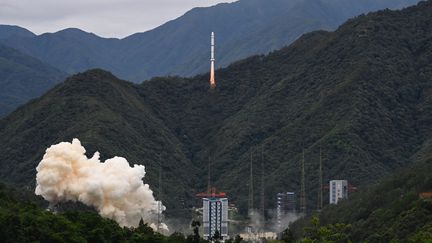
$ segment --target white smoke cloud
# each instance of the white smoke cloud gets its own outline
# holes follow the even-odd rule
[[[86,151],[78,139],[73,139],[72,143],[64,142],[54,145],[47,149],[45,154],[42,160],[36,168],[37,172],[36,178],[37,184],[35,193],[41,196],[52,204],[65,201],[79,201],[87,205],[95,207],[101,216],[115,220],[121,226],[134,227],[138,226],[141,217],[145,222],[155,226],[159,202],[155,200],[153,193],[148,184],[144,184],[142,179],[145,175],[145,170],[143,165],[135,165],[131,167],[126,159],[121,157],[115,157],[102,162],[99,159],[99,154],[97,151],[90,160],[85,154]],[[166,210],[163,205],[160,210]]]

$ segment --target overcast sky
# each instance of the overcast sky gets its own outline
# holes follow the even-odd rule
[[[70,27],[75,27],[105,37],[124,37],[137,32],[142,32],[156,27],[166,22],[182,15],[187,11],[195,7],[211,6],[221,2],[232,2],[235,0],[0,0],[0,24],[18,25],[28,29],[37,34],[48,32],[53,32]]]

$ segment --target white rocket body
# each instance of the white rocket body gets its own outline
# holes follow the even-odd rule
[[[210,60],[213,64],[215,60],[214,53],[214,49],[215,43],[214,36],[214,32],[211,32],[211,58]]]
[[[213,89],[216,87],[215,74],[214,75],[215,66],[214,68],[215,58],[214,52],[215,48],[215,45],[214,32],[211,32],[211,56],[210,60],[211,64],[210,77],[210,88]]]

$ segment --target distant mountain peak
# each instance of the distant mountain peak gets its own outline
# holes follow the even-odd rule
[[[110,72],[102,69],[96,68],[95,69],[91,69],[84,72],[78,73],[69,77],[68,80],[86,80],[86,82],[91,82],[95,81],[95,82],[99,81],[110,80],[116,80],[117,78]]]
[[[71,27],[73,28],[68,28],[52,33],[54,35],[66,36],[74,38],[81,36],[89,36],[101,38],[103,38],[91,32],[87,32],[78,28],[77,28]]]
[[[109,39],[75,28],[71,28],[25,40],[8,39],[2,42],[20,51],[37,58],[61,70],[71,73],[81,72],[88,69],[97,67],[112,71],[118,77],[136,82],[141,82],[156,76],[175,75],[190,77],[208,70],[208,60],[209,50],[208,46],[210,30],[216,32],[218,46],[216,50],[216,68],[226,67],[232,63],[252,55],[268,53],[290,44],[303,34],[315,30],[334,30],[347,19],[367,12],[385,8],[395,8],[415,3],[420,0],[259,0],[242,0],[231,3],[224,3],[209,7],[195,8],[181,16],[149,31],[134,34],[122,39]]]
[[[4,25],[0,24],[0,39],[6,39],[12,37],[32,37],[36,36],[35,34],[28,30],[19,26],[13,25]]]

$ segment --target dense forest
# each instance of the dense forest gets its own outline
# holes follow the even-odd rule
[[[255,186],[254,199],[259,198],[260,187],[265,186],[265,208],[273,209],[277,192],[294,191],[299,195],[302,151],[305,155],[308,217],[293,224],[282,236],[286,242],[430,242],[432,237],[432,199],[428,196],[432,189],[432,31],[432,0],[400,11],[384,10],[351,19],[334,32],[320,31],[306,34],[290,46],[266,55],[254,56],[216,71],[218,85],[215,91],[208,88],[208,74],[191,78],[165,77],[138,84],[120,80],[106,70],[94,69],[70,77],[39,98],[31,101],[0,121],[0,177],[2,182],[25,187],[32,193],[35,185],[35,169],[48,146],[79,137],[89,156],[100,150],[102,160],[115,156],[123,156],[132,164],[144,164],[147,172],[144,180],[167,207],[167,217],[178,218],[190,224],[191,208],[199,204],[194,194],[207,189],[207,175],[210,163],[211,183],[227,193],[230,201],[238,207],[240,214],[246,215],[250,182]],[[190,227],[187,237],[179,232],[166,237],[156,232],[142,222],[138,228],[121,228],[113,221],[102,218],[91,210],[68,210],[56,213],[45,210],[39,199],[26,196],[15,190],[2,186],[0,190],[0,238],[6,242],[203,242],[198,236],[199,224]],[[324,181],[332,179],[347,179],[359,190],[336,206],[327,206],[319,213],[315,213],[317,203],[319,154],[322,148]],[[252,182],[248,181],[250,170],[253,175]],[[159,168],[163,172],[159,183]]]
[[[70,210],[59,213],[43,209],[40,204],[40,199],[33,197],[26,192],[18,191],[0,184],[0,234],[1,242],[7,243],[48,242],[121,242],[174,243],[202,243],[206,242],[198,235],[199,224],[192,228],[190,234],[186,236],[181,233],[175,232],[168,236],[165,236],[156,232],[146,224],[141,221],[138,227],[134,228],[121,227],[114,221],[100,217],[97,213],[92,211]]]
[[[38,97],[43,94],[49,89],[67,77],[67,74],[60,71],[37,59],[6,46],[0,44],[0,118],[8,114],[14,110],[20,105],[24,104],[30,100],[30,99]]]

